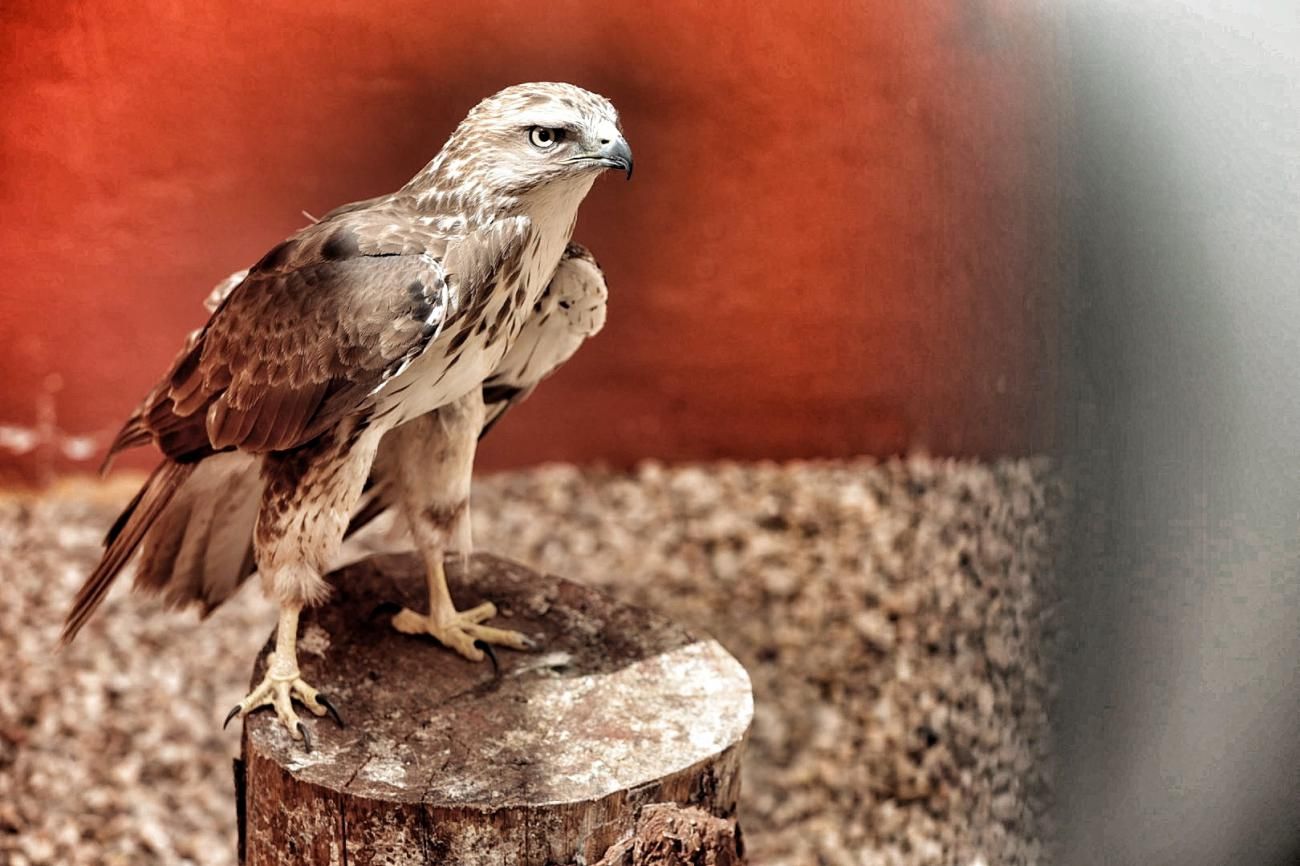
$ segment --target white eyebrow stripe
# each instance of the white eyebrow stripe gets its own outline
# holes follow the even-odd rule
[[[556,127],[579,127],[585,125],[587,118],[577,115],[569,111],[548,112],[540,111],[527,113],[521,122],[529,126]]]

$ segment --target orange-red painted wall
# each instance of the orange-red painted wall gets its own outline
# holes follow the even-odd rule
[[[218,278],[249,263],[313,213],[396,187],[430,158],[476,99],[520,80],[565,79],[602,92],[618,104],[638,161],[635,181],[602,180],[584,207],[576,236],[598,253],[613,290],[608,328],[491,438],[484,460],[495,467],[552,458],[625,462],[640,458],[783,457],[895,452],[917,447],[950,454],[1022,453],[1050,446],[1057,311],[1049,285],[1058,259],[1056,74],[1050,30],[1014,2],[521,2],[418,2],[385,0],[250,4],[231,0],[112,3],[7,0],[0,15],[0,259],[0,424],[10,427],[0,465],[8,476],[73,465],[49,445],[15,457],[13,427],[108,436],[204,316],[199,302]]]

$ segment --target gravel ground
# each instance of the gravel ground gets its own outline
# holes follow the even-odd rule
[[[1061,528],[1064,495],[1044,461],[959,462],[914,458],[907,461],[666,467],[647,464],[631,475],[554,466],[488,477],[475,488],[478,546],[591,584],[714,633],[750,670],[756,693],[756,717],[745,773],[742,821],[753,864],[961,864],[1044,863],[1051,764],[1045,709],[1051,696],[1047,648],[1055,636],[1051,540]],[[0,683],[0,864],[231,864],[235,858],[230,759],[238,750],[238,731],[220,731],[219,715],[242,696],[252,658],[274,623],[274,612],[256,591],[246,591],[202,624],[119,590],[72,648],[54,651],[60,620],[127,488],[119,485],[58,490],[40,499],[0,501],[0,659],[10,668]]]

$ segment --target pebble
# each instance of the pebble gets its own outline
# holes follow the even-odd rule
[[[1035,864],[1049,848],[1047,712],[1056,603],[1051,544],[1061,530],[1065,491],[1045,460],[965,461],[913,457],[906,460],[642,466],[629,473],[555,465],[486,477],[474,486],[476,545],[601,588],[713,634],[743,662],[753,678],[757,712],[745,764],[741,819],[751,862],[774,866],[805,864]],[[10,670],[0,687],[0,863],[31,866],[111,863],[234,866],[235,832],[230,760],[238,751],[238,726],[222,733],[219,718],[244,694],[253,657],[274,626],[275,614],[254,586],[202,622],[116,588],[99,615],[68,650],[56,649],[61,616],[98,552],[98,540],[131,490],[120,485],[64,487],[44,497],[0,500],[0,655]],[[353,552],[393,545],[382,524],[356,542]]]

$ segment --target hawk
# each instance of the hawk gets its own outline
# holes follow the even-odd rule
[[[73,639],[174,498],[211,461],[253,461],[260,495],[250,496],[254,525],[251,561],[280,610],[274,650],[264,679],[235,709],[240,715],[269,704],[294,738],[309,736],[291,704],[295,698],[319,717],[333,708],[299,673],[295,649],[299,612],[329,592],[321,574],[334,559],[382,443],[391,430],[397,453],[425,447],[417,433],[439,423],[449,427],[440,440],[460,449],[476,440],[488,418],[483,386],[511,356],[567,249],[580,204],[600,172],[613,168],[631,175],[632,156],[613,106],[604,98],[567,83],[533,83],[508,88],[476,105],[429,164],[396,193],[337,209],[273,248],[229,292],[109,448],[109,455],[152,441],[165,457],[109,531],[104,556],[78,593],[65,625],[64,641]],[[526,636],[482,624],[495,613],[488,605],[456,613],[430,552],[450,539],[444,527],[432,541],[416,540],[430,566],[431,617],[403,610],[398,628],[447,631],[444,642],[471,657],[483,658],[475,642],[527,647]],[[458,498],[452,470],[416,495],[384,474],[377,491],[397,490],[403,510]],[[470,452],[446,461],[458,468],[473,457]],[[246,557],[247,542],[233,546],[234,556]],[[473,636],[467,647],[451,630]]]
[[[594,257],[583,246],[571,242],[514,344],[481,389],[485,419],[479,431],[447,424],[450,411],[437,410],[386,434],[381,440],[361,508],[353,517],[347,534],[356,532],[386,510],[400,504],[397,484],[404,474],[425,507],[401,513],[406,526],[430,524],[434,547],[425,546],[431,575],[441,574],[444,549],[470,552],[470,522],[464,484],[454,490],[438,482],[447,473],[467,479],[471,473],[475,439],[483,437],[511,406],[528,396],[536,386],[572,356],[583,341],[604,327],[608,291],[605,277]],[[206,616],[229,598],[256,569],[252,539],[263,484],[257,456],[234,451],[208,457],[183,483],[145,534],[136,573],[136,588],[162,595],[171,607],[198,605]],[[430,588],[430,633],[472,659],[480,659],[485,626],[469,624],[456,629],[456,611],[435,606],[444,596]],[[204,303],[211,313],[248,274],[243,270],[220,283]],[[139,406],[128,425],[137,424],[152,404],[152,394]],[[418,429],[417,450],[395,444]],[[437,514],[454,514],[454,521],[434,521]],[[450,435],[459,431],[460,444]],[[427,531],[415,539],[429,539]]]

